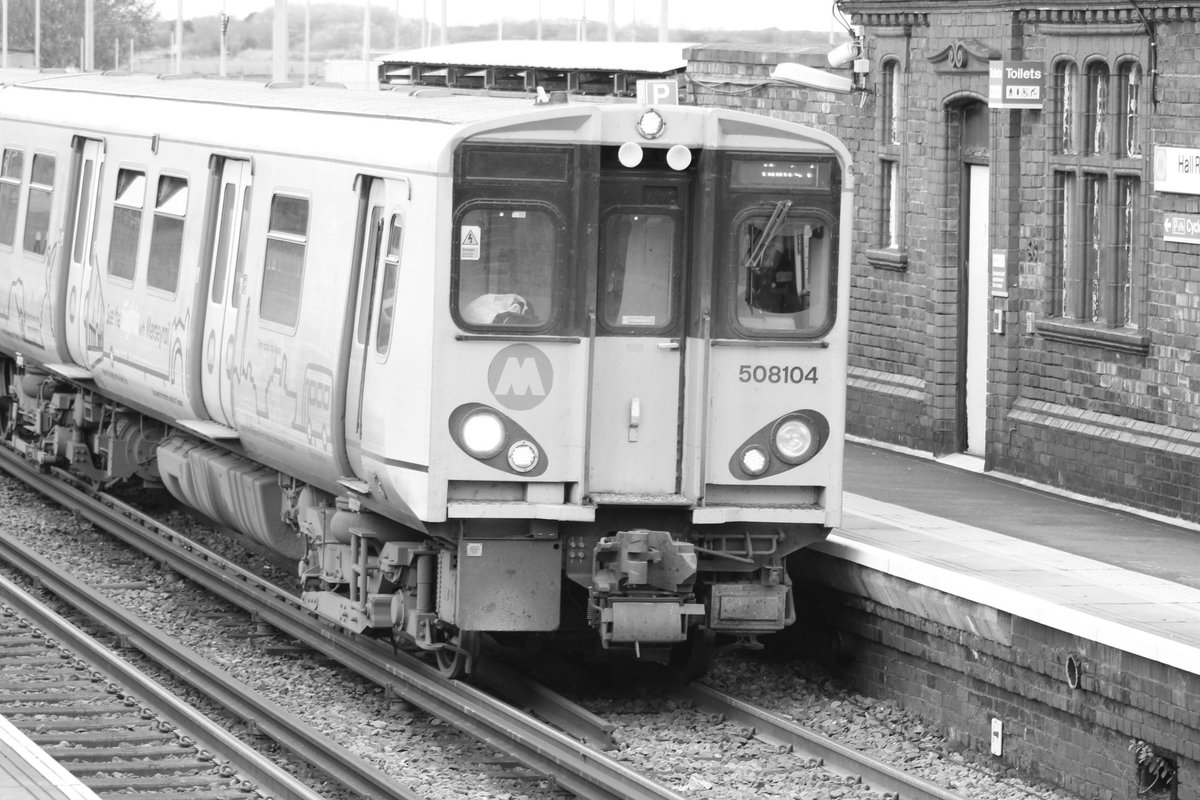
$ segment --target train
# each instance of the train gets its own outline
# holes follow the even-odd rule
[[[853,179],[846,146],[828,132],[754,114],[686,104],[546,94],[512,97],[410,87],[376,91],[169,76],[0,72],[0,435],[5,445],[43,468],[62,467],[99,486],[160,487],[206,520],[295,565],[304,605],[334,625],[421,651],[448,679],[471,675],[484,642],[585,647],[663,662],[683,678],[704,674],[718,641],[753,645],[797,616],[785,561],[840,524]]]

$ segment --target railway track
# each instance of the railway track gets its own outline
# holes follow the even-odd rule
[[[279,800],[320,800],[320,796],[181,701],[11,581],[0,576],[0,701],[6,719],[94,792],[103,797],[126,793],[166,800],[174,796],[210,800],[269,797]]]
[[[746,727],[755,737],[778,747],[786,749],[800,759],[812,761],[840,776],[850,785],[860,785],[876,792],[905,800],[967,800],[963,796],[944,789],[930,782],[900,770],[878,759],[844,746],[824,735],[721,691],[702,685],[692,685],[675,688],[671,693],[674,699],[712,717],[731,721]]]
[[[613,745],[614,725],[513,672],[493,674],[487,685],[521,707],[572,733],[567,737],[475,688],[443,680],[432,668],[377,641],[348,636],[317,622],[293,595],[227,562],[171,530],[146,519],[127,506],[75,483],[55,488],[59,500],[96,525],[105,528],[179,572],[237,601],[262,625],[267,625],[384,686],[390,695],[408,701],[504,753],[500,767],[514,766],[548,778],[553,784],[580,797],[672,798],[681,796],[596,751]],[[816,768],[839,774],[844,784],[909,800],[961,800],[960,796],[842,746],[824,736],[709,688],[697,686],[671,689],[671,699],[708,717],[739,724],[770,745],[791,753],[795,771]],[[294,739],[297,722],[276,718],[269,708],[248,712],[260,730],[295,752],[313,753],[315,745]],[[369,797],[402,797],[366,777],[347,784]],[[336,776],[346,771],[334,755],[312,760],[318,767]],[[225,703],[213,687],[197,686],[201,691]],[[106,622],[125,637],[123,625]]]
[[[134,509],[56,469],[43,475],[10,451],[0,449],[0,466],[40,492],[176,572],[248,611],[259,621],[385,688],[390,696],[410,702],[576,796],[598,800],[680,800],[683,796],[610,758],[591,746],[472,686],[443,679],[432,667],[383,643],[350,635],[322,623],[293,595],[216,555]],[[246,712],[260,731],[365,796],[375,798],[410,797],[379,773],[337,748],[328,749],[302,724],[269,703],[261,703]],[[157,662],[170,666],[180,656],[169,642],[154,642],[126,614],[98,608],[89,614]],[[201,670],[193,677],[186,668],[177,671],[199,691],[230,709],[254,699],[233,699],[229,679],[216,669]],[[45,588],[74,604],[81,593],[76,581],[57,575],[48,561],[39,566]],[[33,570],[40,557],[0,538],[0,557]]]

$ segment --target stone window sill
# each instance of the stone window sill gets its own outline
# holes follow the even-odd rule
[[[906,271],[908,262],[907,254],[901,250],[888,248],[889,249],[867,249],[866,256],[868,264],[877,268],[898,271]]]
[[[1065,343],[1098,347],[1114,351],[1142,355],[1148,355],[1151,337],[1148,332],[1126,328],[1113,328],[1092,323],[1087,323],[1058,318],[1039,320],[1036,324],[1036,332],[1046,339]]]

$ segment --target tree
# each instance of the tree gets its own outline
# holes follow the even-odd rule
[[[133,39],[135,46],[146,46],[151,40],[152,25],[157,17],[152,0],[94,0],[96,67],[109,62],[112,56],[102,57],[100,53],[111,53],[112,44],[119,40],[124,48]],[[80,44],[84,37],[85,0],[41,0],[41,67],[80,67]],[[10,0],[9,23],[9,49],[33,51],[35,31],[34,17],[35,0]]]

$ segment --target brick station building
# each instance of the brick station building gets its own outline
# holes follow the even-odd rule
[[[1034,7],[994,2],[842,0],[840,8],[864,34],[858,81],[865,90],[839,95],[770,81],[775,64],[790,61],[824,66],[824,51],[710,45],[691,48],[687,73],[696,102],[740,107],[822,127],[845,139],[856,160],[857,203],[853,256],[848,426],[850,433],[939,456],[978,456],[986,469],[1200,523],[1200,95],[1200,5],[1068,3]],[[1010,69],[994,77],[989,67],[1001,64]]]

